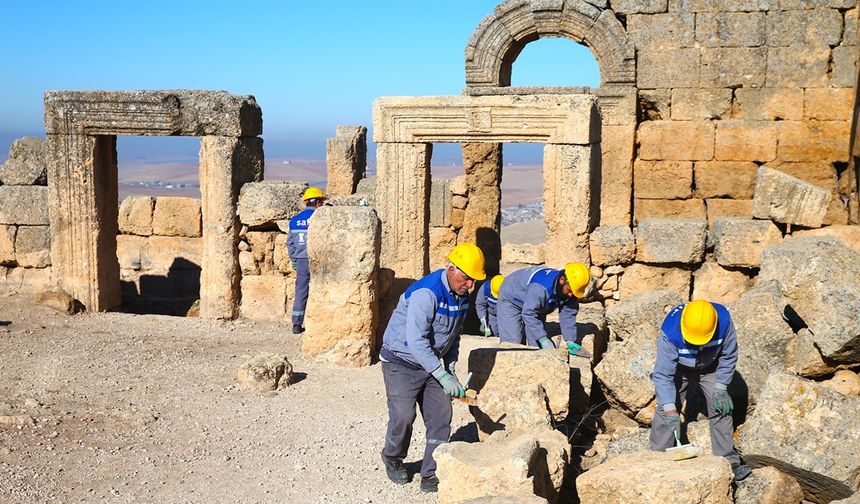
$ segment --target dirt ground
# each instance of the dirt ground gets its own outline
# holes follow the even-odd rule
[[[318,364],[299,353],[299,339],[281,325],[244,321],[216,322],[190,318],[115,313],[68,316],[32,304],[29,297],[0,296],[0,503],[89,502],[166,502],[413,503],[436,502],[436,496],[419,493],[417,476],[409,485],[397,486],[387,481],[379,456],[387,419],[384,390],[379,364],[358,370]],[[270,350],[287,356],[299,380],[284,391],[266,393],[241,390],[236,385],[236,370],[252,354]],[[466,405],[455,403],[453,429],[456,438],[469,438],[475,431]],[[424,444],[424,434],[419,415],[408,460],[417,471]]]

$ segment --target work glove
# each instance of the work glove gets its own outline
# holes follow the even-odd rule
[[[291,265],[293,270],[295,270],[297,266],[297,264],[296,260],[291,260]]]
[[[441,366],[431,373],[431,374],[440,384],[446,393],[452,398],[461,397],[465,397],[465,391],[455,375],[447,371]]]
[[[538,340],[538,344],[541,349],[554,349],[556,348],[554,344],[550,338],[546,336],[544,336]]]
[[[576,355],[587,358],[591,358],[592,357],[591,353],[583,349],[582,346],[574,342],[566,342],[567,347],[569,356],[576,356]]]
[[[722,416],[730,415],[734,407],[733,402],[726,389],[726,385],[717,383],[711,397],[711,405],[715,411],[716,411]]]
[[[492,332],[491,329],[484,318],[480,319],[481,325],[480,329],[484,336],[488,337],[492,336]]]
[[[674,404],[667,404],[663,406],[663,413],[666,423],[668,429],[672,432],[676,434],[676,437],[680,435],[680,416]]]

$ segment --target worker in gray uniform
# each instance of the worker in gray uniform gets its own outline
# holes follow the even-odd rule
[[[298,334],[304,332],[304,316],[309,294],[310,274],[307,247],[307,233],[310,219],[314,211],[325,203],[326,197],[321,189],[314,187],[308,187],[304,193],[303,198],[306,208],[291,219],[289,223],[289,231],[287,239],[287,247],[292,266],[296,273],[295,293],[292,314],[292,334]]]
[[[478,290],[476,297],[475,304],[476,313],[480,321],[480,331],[485,337],[498,336],[499,332],[497,320],[497,304],[500,288],[504,280],[504,275],[496,274],[489,282],[484,282]]]
[[[579,347],[577,339],[576,318],[579,308],[578,298],[584,297],[590,282],[590,273],[588,267],[581,263],[569,263],[561,270],[544,267],[532,267],[518,270],[506,276],[501,286],[497,307],[500,341],[549,348],[556,348],[545,329],[546,315],[558,308],[562,336],[568,347],[569,353],[574,354]]]
[[[449,254],[447,267],[433,272],[412,284],[400,298],[384,333],[380,357],[389,415],[382,457],[388,478],[396,484],[406,484],[410,479],[403,462],[409,448],[413,423],[416,417],[416,403],[421,411],[426,429],[426,442],[421,469],[420,489],[424,492],[437,492],[439,480],[436,476],[436,463],[432,456],[433,452],[439,445],[447,442],[451,431],[452,409],[451,398],[465,396],[465,392],[455,372],[463,323],[469,307],[469,292],[474,286],[474,281],[485,279],[483,252],[473,243],[462,243],[453,248]]]
[[[657,451],[663,451],[680,443],[681,427],[679,409],[685,400],[688,385],[692,383],[699,387],[706,398],[713,455],[725,457],[730,462],[736,482],[746,478],[751,472],[748,466],[742,464],[733,443],[733,420],[731,415],[734,405],[727,389],[734,375],[739,353],[735,328],[728,310],[723,305],[702,300],[696,300],[676,307],[665,317],[657,341],[656,360],[652,378],[656,390],[657,404],[653,418],[650,439],[650,449]]]

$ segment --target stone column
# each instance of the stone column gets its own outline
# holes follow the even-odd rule
[[[501,254],[500,231],[500,218],[502,163],[502,143],[462,143],[462,151],[468,195],[468,201],[462,227],[458,235],[458,243],[469,242],[476,243],[485,255],[487,275],[498,274]]]
[[[326,154],[327,174],[326,191],[329,196],[353,194],[359,181],[365,176],[366,168],[366,157],[367,149],[366,140],[367,128],[363,126],[351,126],[339,125],[336,129],[336,136],[326,140]]]
[[[631,225],[634,150],[637,122],[636,109],[637,91],[634,87],[620,86],[603,86],[597,90],[601,126],[599,139],[593,136],[592,141],[600,141],[601,150],[600,157],[601,161],[598,180],[600,184],[599,196],[595,204],[599,205],[600,217],[600,225]]]
[[[200,183],[201,191],[203,250],[200,284],[200,313],[203,318],[231,319],[236,318],[239,304],[241,271],[238,260],[238,246],[240,225],[237,213],[238,194],[243,184],[262,180],[264,163],[262,139],[257,137],[237,138],[214,136],[201,137],[200,162]]]
[[[414,143],[378,143],[377,148],[377,179],[376,208],[382,223],[381,240],[381,267],[392,270],[396,278],[418,279],[429,272],[428,233],[429,217],[430,163],[432,144]]]
[[[308,251],[311,275],[310,294],[306,311],[306,330],[302,339],[302,353],[319,356],[326,361],[345,366],[370,366],[379,321],[378,310],[377,274],[379,265],[381,223],[375,211],[368,207],[337,206],[320,208],[314,214],[308,233]]]
[[[105,311],[121,304],[118,260],[116,254],[116,238],[118,231],[118,197],[116,137],[112,135],[93,136],[78,134],[48,134],[48,149],[49,211],[51,226],[51,257],[54,279],[62,289],[78,300],[90,311]]]
[[[591,224],[591,173],[599,144],[591,145],[569,145],[547,144],[544,149],[544,216],[547,227],[547,238],[545,252],[547,265],[558,268],[571,261],[589,262],[588,234]]]

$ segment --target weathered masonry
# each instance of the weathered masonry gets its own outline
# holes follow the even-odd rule
[[[48,143],[49,212],[51,236],[51,259],[54,281],[91,311],[102,311],[118,306],[121,302],[119,266],[116,253],[118,228],[116,135],[201,136],[200,179],[202,202],[201,316],[211,318],[235,318],[238,309],[240,273],[237,247],[240,229],[236,208],[239,191],[243,183],[263,180],[262,114],[253,97],[231,95],[225,92],[193,91],[81,92],[58,91],[45,93],[45,120]]]

